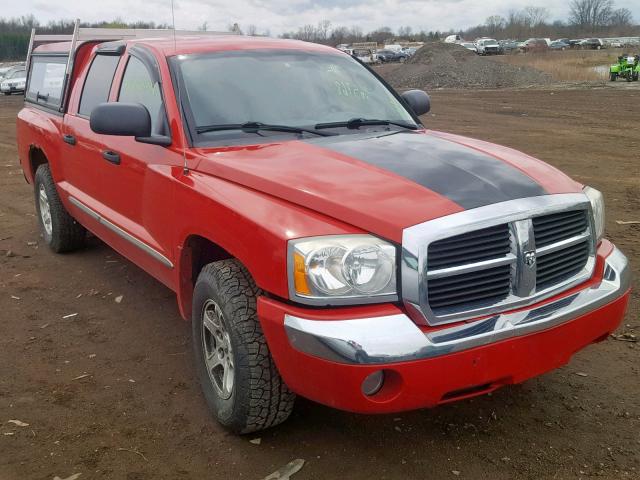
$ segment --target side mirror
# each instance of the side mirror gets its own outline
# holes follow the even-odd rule
[[[410,90],[401,94],[401,97],[406,101],[409,106],[418,117],[429,112],[430,110],[430,98],[428,94],[424,91],[420,90]]]
[[[90,127],[93,132],[100,134],[123,136],[130,136],[146,138],[151,136],[151,120],[149,112],[143,105],[136,103],[128,103],[112,102],[110,103],[102,103],[96,106],[92,111],[90,115]]]

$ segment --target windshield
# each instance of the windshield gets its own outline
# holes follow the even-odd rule
[[[346,121],[356,118],[385,120],[415,125],[413,118],[390,91],[370,72],[351,57],[341,54],[271,50],[267,51],[236,51],[194,55],[182,55],[171,60],[177,65],[184,86],[183,97],[195,128],[216,125],[229,125],[256,122],[265,124],[312,128],[317,124]],[[225,135],[224,131],[202,132],[208,138]]]

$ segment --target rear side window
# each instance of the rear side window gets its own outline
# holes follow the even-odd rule
[[[108,98],[115,71],[121,57],[114,55],[102,55],[98,54],[94,58],[85,81],[80,102],[79,114],[85,116],[89,116],[94,107],[101,103],[106,102]]]
[[[66,66],[67,58],[63,56],[57,57],[33,56],[31,60],[30,67],[29,84],[26,93],[26,100],[56,108],[60,106]]]

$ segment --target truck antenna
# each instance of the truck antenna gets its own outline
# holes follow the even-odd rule
[[[184,126],[184,121],[182,113],[182,106],[181,95],[180,80],[176,77],[176,82],[178,111],[180,116],[181,122],[180,131],[182,132],[181,139],[182,146],[183,166],[183,174],[188,176],[189,172],[187,163],[186,146],[186,137],[183,130]],[[176,28],[175,23],[174,0],[171,0],[172,25],[173,31],[174,53],[177,56],[177,51]]]

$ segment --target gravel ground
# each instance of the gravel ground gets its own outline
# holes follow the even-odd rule
[[[640,479],[640,344],[610,339],[578,353],[567,366],[521,385],[508,386],[488,395],[428,410],[381,416],[363,416],[336,411],[299,398],[291,418],[279,427],[248,438],[229,435],[212,420],[204,404],[190,358],[190,326],[179,319],[174,294],[95,238],[85,250],[69,255],[54,255],[41,243],[35,219],[33,195],[16,162],[14,118],[22,102],[19,97],[0,97],[0,480],[51,480],[59,478],[148,480],[167,479],[260,480],[297,457],[307,462],[291,480],[390,480],[471,479],[513,480],[566,479]],[[604,89],[507,90],[478,92],[471,90],[434,91],[432,113],[423,119],[429,127],[490,140],[526,151],[563,169],[577,179],[602,190],[607,202],[607,235],[629,256],[635,276],[635,288],[626,319],[617,334],[639,335],[640,225],[618,224],[615,220],[640,220],[640,174],[638,163],[640,110],[627,107],[640,99],[640,90],[621,83]],[[626,112],[617,117],[606,112]]]
[[[421,48],[405,64],[389,64],[376,67],[381,75],[394,87],[399,89],[418,88],[423,89],[444,88],[464,88],[468,87],[488,89],[503,87],[525,87],[547,85],[552,82],[551,77],[543,72],[524,66],[517,66],[495,61],[490,57],[479,56],[473,52],[457,44],[448,44],[440,42],[427,44]]]

